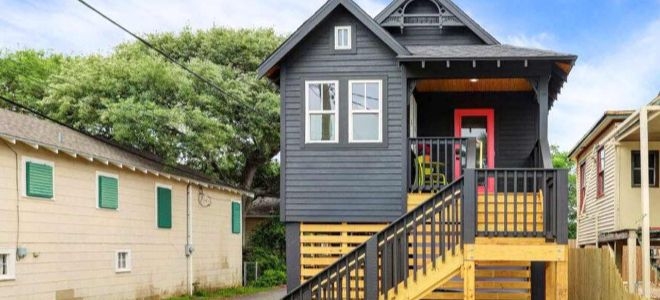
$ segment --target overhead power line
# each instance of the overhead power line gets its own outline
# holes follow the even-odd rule
[[[161,55],[168,60],[208,85],[213,88],[228,100],[231,100],[231,96],[215,83],[209,79],[192,70],[184,64],[175,59],[163,50],[155,46],[145,39],[139,36],[120,24],[89,4],[83,0],[77,0],[82,4],[123,31],[136,39],[149,48]],[[255,111],[254,107],[245,104],[239,101],[234,101],[238,104],[241,105],[245,108]]]

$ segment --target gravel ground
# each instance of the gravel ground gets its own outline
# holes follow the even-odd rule
[[[231,298],[231,300],[279,300],[284,296],[286,295],[286,287],[282,286],[269,291],[256,294],[248,296],[243,296],[239,297]]]

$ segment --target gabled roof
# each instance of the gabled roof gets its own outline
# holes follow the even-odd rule
[[[577,56],[570,54],[566,54],[552,51],[521,47],[506,45],[452,45],[450,46],[409,46],[407,47],[411,54],[410,56],[400,56],[397,58],[405,60],[407,58],[421,59],[419,58],[444,60],[445,59],[466,59],[470,60],[477,59],[542,59],[565,60],[576,60]]]
[[[329,0],[311,17],[306,21],[277,49],[259,66],[258,71],[259,76],[270,75],[271,72],[284,57],[291,51],[313,30],[331,14],[335,9],[341,5],[345,8],[377,37],[398,55],[410,55],[409,51],[399,43],[383,28],[377,23],[363,10],[351,0]]]
[[[455,16],[467,27],[482,40],[487,44],[492,45],[496,45],[501,44],[495,38],[471,18],[461,9],[450,0],[432,0],[439,2],[441,5]],[[375,17],[375,21],[380,24],[400,7],[410,0],[396,0],[391,2],[388,6]]]
[[[633,114],[635,112],[632,110],[619,110],[617,111],[606,111],[603,115],[593,126],[580,140],[569,153],[569,158],[578,159],[577,155],[586,147],[596,140],[601,134],[604,131],[614,122],[619,121],[623,121]]]
[[[224,184],[219,183],[182,166],[173,166],[165,164],[152,154],[116,145],[109,141],[94,137],[48,120],[44,120],[33,116],[10,111],[0,108],[0,139],[12,144],[22,143],[36,149],[42,149],[58,154],[65,154],[71,157],[84,159],[91,163],[95,161],[110,166],[114,166],[120,169],[127,169],[144,174],[151,174],[188,183],[194,183],[206,187],[213,188],[243,195],[253,196],[249,192]]]

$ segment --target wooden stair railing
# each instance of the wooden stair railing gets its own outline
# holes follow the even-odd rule
[[[459,178],[428,200],[397,220],[314,277],[290,292],[284,299],[318,300],[333,299],[341,300],[356,299],[395,299],[399,294],[404,295],[406,299],[419,299],[456,275],[462,265],[462,250],[463,246],[461,205],[463,200],[463,178]]]

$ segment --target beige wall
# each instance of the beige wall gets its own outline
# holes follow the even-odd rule
[[[595,244],[597,241],[598,233],[601,232],[614,230],[616,221],[615,206],[615,198],[617,174],[618,171],[615,162],[616,147],[612,144],[605,144],[605,177],[604,196],[597,197],[597,147],[592,146],[584,151],[577,159],[577,166],[580,167],[583,162],[585,163],[586,196],[584,200],[584,209],[578,212],[577,245]],[[581,184],[579,173],[577,179],[577,196],[580,197],[580,190]],[[598,145],[602,142],[598,140],[593,145]],[[606,136],[609,131],[600,136]]]
[[[617,202],[618,202],[618,229],[638,229],[641,225],[642,212],[641,207],[641,188],[632,188],[631,160],[631,150],[639,150],[639,142],[622,142],[618,148],[618,160],[621,167],[618,173],[618,186],[619,190]],[[652,227],[660,227],[660,188],[654,187],[650,187],[650,219]],[[652,142],[649,145],[649,151],[660,150],[660,142]]]
[[[164,296],[185,293],[187,285],[187,261],[184,251],[186,240],[186,184],[176,181],[79,159],[18,145],[11,145],[18,153],[19,168],[21,159],[25,156],[54,162],[54,200],[29,199],[18,196],[17,183],[21,171],[16,169],[16,156],[5,143],[0,142],[0,248],[17,248],[17,224],[19,224],[18,246],[27,248],[28,256],[16,263],[16,280],[0,282],[0,299],[55,299],[55,291],[73,289],[76,297],[88,299],[132,299],[156,295]],[[231,199],[240,199],[239,195],[209,190],[204,192],[213,198],[212,205],[204,209],[197,201],[198,189],[193,189],[193,243],[196,250],[193,256],[195,280],[203,286],[232,286],[241,284],[242,237],[231,233]],[[119,178],[119,210],[96,209],[96,171],[118,174]],[[172,229],[157,229],[155,217],[155,183],[172,186]],[[131,249],[132,255],[132,270],[128,273],[115,273],[115,250]],[[17,201],[21,212],[17,216]]]

